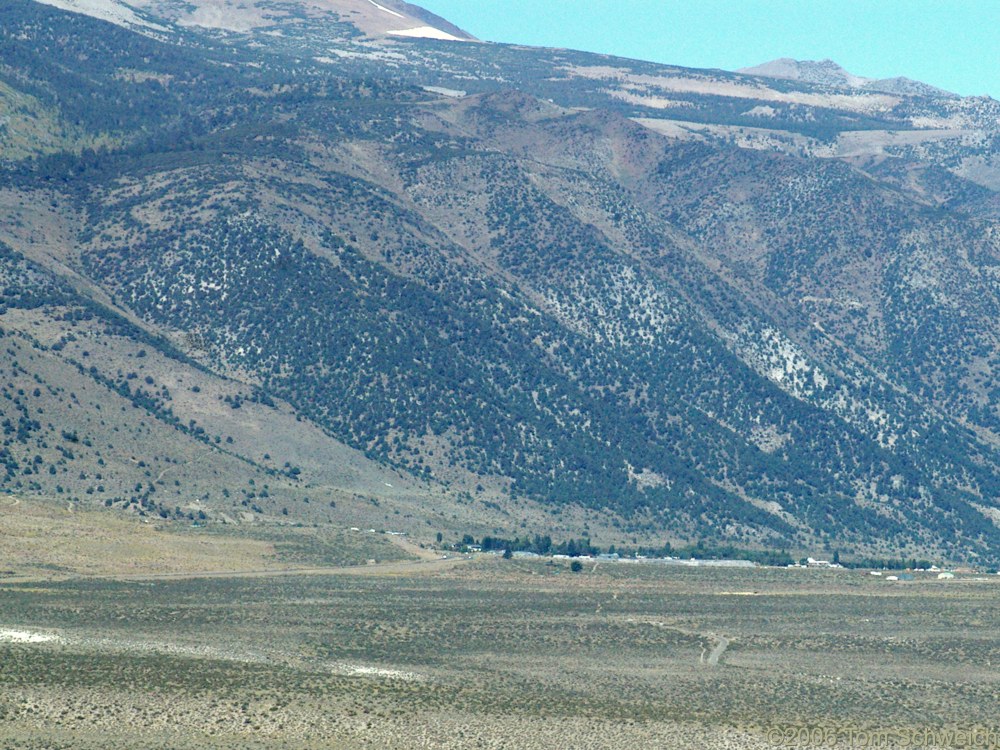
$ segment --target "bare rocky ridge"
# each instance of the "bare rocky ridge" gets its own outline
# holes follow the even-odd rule
[[[863,88],[868,84],[873,83],[875,79],[853,75],[832,60],[827,59],[820,61],[801,61],[788,58],[781,58],[758,65],[739,69],[735,72],[750,75],[790,80],[833,87],[852,88]]]
[[[738,69],[738,73],[769,78],[789,80],[835,88],[862,89],[912,96],[943,98],[959,98],[958,95],[930,85],[904,77],[895,77],[882,79],[868,78],[852,74],[830,59],[819,61],[800,61],[789,58],[781,58],[759,65]]]

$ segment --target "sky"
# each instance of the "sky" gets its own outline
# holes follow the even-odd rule
[[[684,66],[736,70],[784,56],[802,60],[832,59],[856,75],[878,78],[904,76],[964,95],[990,95],[1000,100],[1000,0],[414,0],[482,40],[579,49]]]

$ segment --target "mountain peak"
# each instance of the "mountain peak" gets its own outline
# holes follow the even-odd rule
[[[807,60],[801,61],[790,58],[781,58],[755,66],[738,69],[737,73],[778,79],[791,80],[811,84],[844,88],[863,89],[906,96],[913,96],[947,98],[958,98],[957,94],[917,81],[903,77],[877,79],[858,76],[849,72],[833,60],[825,59],[818,61]]]
[[[417,37],[453,41],[472,41],[474,37],[445,20],[418,6],[399,0],[294,0],[284,3],[272,3],[267,0],[129,0],[127,4],[121,0],[37,0],[43,3],[133,28],[143,26],[165,31],[164,27],[154,26],[140,14],[144,13],[185,26],[196,26],[236,32],[248,32],[281,24],[327,19],[349,23],[368,37]]]
[[[916,96],[946,98],[961,98],[958,94],[918,81],[904,77],[895,77],[873,81],[864,87],[887,93],[893,93],[908,96]]]
[[[860,88],[875,80],[854,75],[832,60],[828,59],[817,61],[808,60],[801,61],[790,58],[781,58],[755,66],[740,69],[735,72],[751,75],[799,81],[808,83],[831,86]]]

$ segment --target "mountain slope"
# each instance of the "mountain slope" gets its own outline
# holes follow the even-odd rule
[[[135,4],[128,4],[119,0],[39,0],[39,2],[61,9],[85,15],[134,30],[161,32],[167,31],[166,27],[137,14],[134,8]]]
[[[198,0],[191,2],[172,0],[136,0],[130,4],[184,26],[194,26],[236,32],[246,32],[258,29],[283,27],[287,31],[290,25],[323,23],[352,28],[368,37],[403,36],[451,40],[473,40],[470,35],[443,19],[419,7],[397,0],[309,0],[292,4],[277,4],[261,0]],[[81,2],[85,0],[59,0],[59,2]]]
[[[922,118],[962,118],[962,128],[936,144],[987,143],[996,103],[895,94],[676,68],[561,51],[366,35],[342,5],[289,4],[229,35],[196,24],[188,6],[147,6],[175,31],[159,38],[21,0],[4,9],[6,78],[104,149],[42,154],[54,145],[6,153],[3,235],[10,301],[0,320],[20,365],[30,350],[39,363],[17,377],[59,378],[93,395],[72,414],[77,436],[107,429],[138,435],[141,425],[104,418],[132,402],[153,441],[166,434],[164,458],[141,458],[156,487],[219,514],[288,512],[291,518],[356,520],[369,501],[382,524],[594,535],[616,542],[672,540],[990,560],[1000,552],[996,507],[1000,430],[991,375],[997,359],[996,227],[989,217],[989,178],[972,185],[962,173],[993,163],[994,150],[962,147],[960,160],[928,147]],[[44,423],[26,403],[10,404],[11,491],[55,492],[47,467],[59,456],[41,454],[44,480],[30,478],[32,439],[56,445],[56,424],[42,437],[19,433],[21,421]],[[148,483],[119,458],[111,506],[161,511],[140,501]],[[191,473],[171,489],[159,485],[192,453],[219,456],[217,477]],[[873,154],[874,133],[912,133],[905,155]],[[364,13],[432,22],[409,6],[369,3]],[[56,41],[89,39],[85,65],[64,64],[78,49]],[[104,457],[84,450],[85,478]],[[267,508],[259,500],[260,473],[269,478]],[[66,401],[38,405],[71,414]]]

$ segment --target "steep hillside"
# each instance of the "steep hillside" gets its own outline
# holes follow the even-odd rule
[[[155,33],[18,0],[3,8],[3,81],[73,132],[75,140],[46,140],[24,127],[6,150],[2,212],[7,443],[5,489],[67,496],[134,511],[252,520],[257,514],[346,524],[372,518],[387,526],[595,535],[609,542],[685,541],[991,560],[1000,554],[997,509],[1000,425],[992,372],[997,363],[997,228],[991,217],[996,102],[858,89],[855,81],[806,82],[673,68],[571,52],[406,37],[368,23],[423,22],[456,37],[458,31],[402,3],[248,3],[234,16],[221,3],[143,3],[142,14],[168,31]],[[223,34],[205,13],[239,23]]]
[[[387,526],[382,512],[407,511],[391,525],[412,528],[414,507],[420,507],[420,524],[430,514],[427,486],[377,465],[296,416],[287,406],[242,383],[216,376],[182,356],[171,346],[69,288],[14,252],[3,248],[2,369],[4,408],[3,486],[9,491],[61,498],[72,506],[82,503],[153,516],[234,522],[290,516],[300,520],[329,521],[331,517]],[[377,511],[369,503],[378,496],[388,507]]]
[[[295,3],[279,3],[268,0],[200,0],[194,3],[183,0],[136,0],[126,3],[121,0],[38,0],[46,4],[99,19],[142,32],[169,32],[169,24],[227,32],[243,33],[264,30],[282,29],[281,34],[300,27],[326,27],[348,36],[426,38],[453,41],[472,41],[472,37],[452,24],[420,7],[396,0],[305,0]]]

